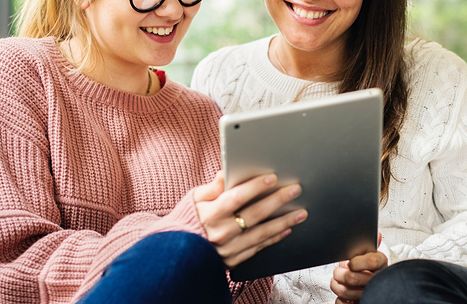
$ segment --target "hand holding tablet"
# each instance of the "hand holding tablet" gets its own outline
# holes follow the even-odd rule
[[[381,89],[371,89],[337,95],[317,101],[305,101],[295,104],[262,111],[227,115],[222,118],[220,124],[222,153],[225,176],[225,188],[229,189],[258,175],[274,173],[278,176],[278,187],[299,183],[304,193],[292,203],[286,205],[271,217],[287,213],[298,208],[307,208],[309,215],[308,220],[294,228],[291,235],[275,245],[266,248],[231,270],[231,276],[234,280],[243,281],[342,260],[376,249],[380,180],[380,157],[383,116],[383,101]]]
[[[266,221],[275,211],[290,203],[301,194],[301,188],[298,184],[277,188],[278,180],[276,174],[269,174],[256,177],[238,185],[224,192],[224,180],[222,174],[218,174],[211,183],[196,188],[194,192],[194,200],[200,220],[206,232],[208,240],[215,246],[218,253],[229,268],[235,267],[249,258],[261,249],[276,243],[290,234],[292,227],[304,221],[308,213],[303,208],[276,218]],[[248,202],[259,196],[264,197],[254,204],[247,206]]]

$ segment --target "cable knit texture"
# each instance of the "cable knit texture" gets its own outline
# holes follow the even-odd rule
[[[206,236],[198,217],[190,189],[211,180],[219,169],[219,144],[217,124],[220,113],[214,103],[205,96],[189,90],[169,80],[156,96],[139,96],[107,87],[92,80],[82,74],[72,71],[72,67],[61,54],[53,38],[35,39],[7,38],[0,42],[0,303],[68,303],[75,301],[95,284],[106,267],[118,255],[148,234],[170,230],[182,230]],[[244,284],[230,284],[238,303],[265,303],[270,292],[272,278]]]
[[[380,211],[380,228],[384,238],[381,250],[387,254],[391,263],[412,258],[427,258],[444,260],[467,266],[467,67],[464,61],[436,43],[415,40],[406,46],[407,61],[409,65],[409,81],[410,93],[406,118],[401,134],[397,156],[391,160],[393,177],[390,183],[389,201]],[[211,96],[225,113],[248,111],[287,104],[303,89],[302,100],[311,101],[324,96],[336,94],[339,83],[310,82],[284,75],[273,66],[268,57],[268,49],[272,36],[244,45],[224,48],[210,55],[200,63],[195,72],[191,87]],[[330,264],[276,276],[272,296],[272,303],[334,303],[335,298],[329,287],[334,265]]]

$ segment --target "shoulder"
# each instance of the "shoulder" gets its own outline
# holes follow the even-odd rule
[[[218,50],[210,54],[202,60],[200,62],[195,69],[193,77],[192,87],[207,93],[211,90],[210,85],[219,84],[224,85],[231,77],[235,78],[247,69],[248,62],[252,57],[257,58],[265,44],[267,44],[271,37],[267,37],[244,44],[225,47]]]
[[[256,93],[256,89],[251,81],[253,70],[251,64],[253,60],[257,61],[261,59],[259,56],[264,56],[267,50],[271,37],[267,37],[262,39],[253,41],[245,44],[226,47],[212,53],[202,60],[196,68],[193,75],[191,86],[194,89],[204,93],[213,98],[224,111],[228,108],[233,107],[237,104],[234,100],[246,91],[250,90]]]
[[[422,99],[426,100],[427,102],[431,101],[431,104],[425,104],[426,107],[432,106],[441,107],[449,106],[455,108],[460,106],[464,99],[467,88],[467,66],[466,62],[454,53],[444,48],[439,44],[435,42],[429,42],[421,40],[415,40],[406,46],[409,89],[413,98]]]
[[[48,107],[47,102],[46,86],[51,84],[51,79],[47,67],[49,64],[47,62],[49,54],[46,43],[47,39],[53,43],[53,38],[41,39],[19,38],[0,39],[0,112],[2,115],[0,118],[0,125],[3,127],[25,136],[29,136],[34,133],[31,129],[44,131],[46,127],[47,111]]]
[[[53,69],[53,61],[55,42],[53,37],[41,38],[43,39],[21,38],[12,38],[0,39],[0,75],[1,87],[7,90],[19,98],[26,95],[33,96],[37,96],[44,92],[44,87],[52,82],[51,70]]]
[[[467,76],[467,63],[457,55],[435,42],[429,42],[417,39],[406,45],[406,55],[408,66],[409,80],[414,81],[423,80],[427,82],[431,82],[435,87],[443,78],[457,78],[465,80]]]
[[[203,59],[198,66],[201,68],[206,67],[212,67],[223,68],[230,67],[238,65],[246,64],[251,55],[257,51],[263,45],[269,41],[270,37],[267,37],[244,44],[232,46],[225,47],[213,52]]]
[[[415,40],[406,46],[407,56],[409,93],[406,126],[407,135],[411,137],[411,142],[426,142],[426,159],[429,153],[434,156],[444,150],[459,125],[459,121],[465,113],[467,98],[467,64],[458,56],[437,43]]]
[[[50,59],[51,53],[47,46],[47,41],[49,44],[54,43],[53,38],[38,39],[24,38],[8,38],[4,39],[0,39],[0,86],[6,95],[11,94],[10,99],[16,99],[16,101],[22,101],[27,95],[27,99],[38,98],[43,94],[45,85],[50,81]],[[4,101],[8,101],[7,98],[0,97]]]
[[[10,37],[10,38],[0,39],[0,64],[4,67],[9,67],[14,68],[17,66],[22,66],[35,67],[44,61],[49,55],[49,51],[47,45],[53,41],[53,37],[39,39]]]
[[[22,86],[28,90],[36,90],[42,88],[50,79],[50,72],[52,65],[52,52],[51,48],[55,46],[55,41],[53,37],[49,37],[40,39],[26,38],[21,38],[11,37],[13,38],[0,39],[0,74],[3,81],[1,86],[9,88],[16,91],[21,94],[27,93],[19,91]]]

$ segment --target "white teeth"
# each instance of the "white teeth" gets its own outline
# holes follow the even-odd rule
[[[303,18],[310,19],[319,19],[327,15],[328,15],[329,12],[327,11],[308,11],[294,5],[292,5],[292,7],[295,13],[299,16]]]
[[[152,33],[156,35],[162,36],[166,36],[172,33],[174,27],[165,27],[167,28],[161,27],[160,28],[154,27],[147,27],[145,28],[141,28],[145,31],[149,33]]]

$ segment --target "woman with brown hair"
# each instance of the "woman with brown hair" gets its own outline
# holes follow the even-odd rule
[[[279,34],[243,45],[224,48],[210,55],[200,63],[195,71],[192,87],[214,98],[224,113],[256,110],[356,90],[377,87],[384,91],[385,101],[382,147],[382,172],[380,226],[383,240],[378,252],[368,254],[339,264],[337,268],[332,265],[276,276],[272,301],[283,303],[327,302],[334,298],[328,287],[338,296],[337,302],[360,299],[363,288],[375,272],[392,263],[413,258],[432,258],[466,265],[467,257],[467,69],[464,61],[438,44],[419,40],[406,41],[406,0],[265,0],[267,8],[279,30]]]

